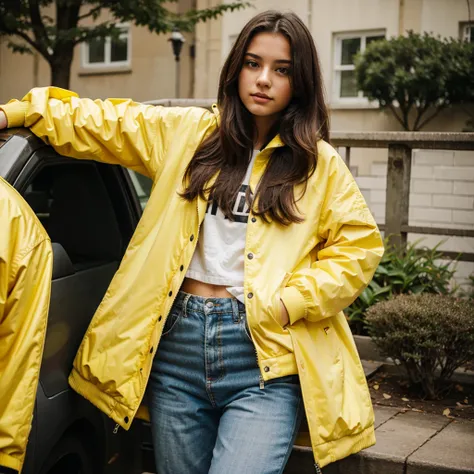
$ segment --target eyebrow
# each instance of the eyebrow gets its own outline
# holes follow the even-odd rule
[[[248,52],[244,55],[252,57],[259,60],[260,60],[264,59],[258,55],[253,53]],[[279,59],[274,61],[276,63],[291,64],[291,60],[283,59]]]

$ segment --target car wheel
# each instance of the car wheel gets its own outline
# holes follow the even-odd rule
[[[41,474],[95,474],[92,457],[79,439],[72,436],[68,436],[60,440],[48,457],[41,470]]]

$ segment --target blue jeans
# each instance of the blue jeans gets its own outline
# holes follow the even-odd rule
[[[244,305],[234,298],[207,298],[180,292],[168,317],[153,365],[148,388],[153,441],[158,474],[282,474],[289,457],[303,413],[303,404],[298,375],[290,375],[261,383],[255,350],[248,333]]]

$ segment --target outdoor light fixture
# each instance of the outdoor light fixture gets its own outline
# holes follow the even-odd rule
[[[185,39],[181,32],[176,28],[174,28],[171,34],[171,37],[167,40],[172,43],[172,48],[176,63],[175,91],[176,98],[179,98],[180,94],[180,56],[183,44],[185,41]]]

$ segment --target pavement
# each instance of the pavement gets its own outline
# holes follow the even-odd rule
[[[446,417],[386,407],[374,407],[375,411],[377,443],[368,449],[332,464],[323,469],[323,474],[467,474],[474,474],[474,422],[454,420]],[[295,446],[284,474],[314,474],[313,457],[310,448]]]

